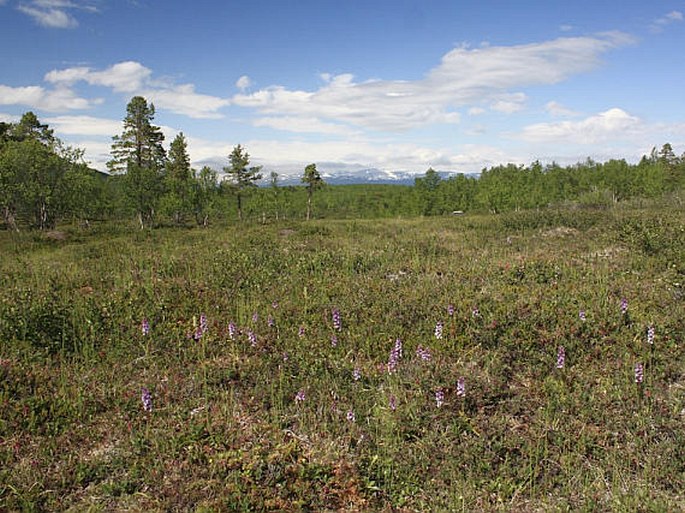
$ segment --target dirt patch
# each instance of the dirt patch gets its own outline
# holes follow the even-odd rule
[[[628,251],[624,248],[614,246],[612,247],[608,247],[588,254],[587,256],[594,258],[612,258]]]
[[[49,231],[45,233],[45,237],[49,240],[59,241],[63,241],[67,240],[68,236],[65,232],[56,230],[52,230],[54,231]]]
[[[569,227],[565,227],[561,226],[562,227],[557,227],[553,229],[542,232],[541,237],[563,237],[576,236],[579,234],[578,230]]]

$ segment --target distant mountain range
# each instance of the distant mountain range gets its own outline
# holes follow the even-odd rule
[[[414,185],[415,178],[424,176],[425,172],[392,171],[352,164],[346,164],[338,162],[318,162],[317,167],[326,183],[332,185],[379,184]],[[272,169],[265,165],[262,172],[263,178],[258,185],[263,186],[268,186],[270,182],[270,173],[275,170],[278,174],[278,186],[286,186],[301,185],[302,170],[297,167],[285,167],[281,169]],[[198,169],[202,166],[206,165],[220,172],[220,179],[222,174],[220,170],[227,165],[224,159],[207,159],[203,161],[194,163],[194,167]],[[437,170],[443,180],[458,175],[459,171]],[[463,173],[467,176],[478,178],[479,174]]]
[[[342,170],[338,172],[322,172],[322,177],[327,184],[334,185],[377,184],[410,185],[414,185],[416,178],[425,175],[422,173],[418,173],[391,171],[386,171],[375,168],[367,168],[353,171]],[[302,185],[301,176],[279,176],[279,185],[287,186],[290,185]],[[461,174],[453,171],[438,171],[441,178],[446,179]],[[264,185],[268,185],[268,180],[264,180]],[[468,173],[467,176],[473,176]]]

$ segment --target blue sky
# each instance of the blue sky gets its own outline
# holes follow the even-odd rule
[[[587,159],[625,158],[634,162],[653,147],[669,141],[679,155],[685,148],[685,1],[494,1],[254,0],[247,2],[208,0],[0,0],[0,120],[14,121],[31,109],[67,143],[84,148],[93,167],[104,169],[113,135],[120,133],[126,105],[133,95],[143,95],[156,106],[155,122],[163,128],[168,143],[181,130],[187,137],[193,165],[208,163],[219,169],[236,143],[246,147],[254,163],[284,175],[301,175],[305,165],[314,161],[325,174],[366,168],[421,173],[430,167],[471,173],[501,163],[555,162],[570,164]]]

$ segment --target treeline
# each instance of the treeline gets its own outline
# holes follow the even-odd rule
[[[24,114],[18,123],[0,123],[0,206],[4,228],[15,230],[25,227],[52,229],[59,221],[78,222],[87,225],[93,220],[119,220],[136,218],[141,228],[164,224],[183,225],[247,219],[262,220],[325,218],[366,218],[449,214],[456,211],[497,213],[515,210],[538,208],[567,202],[603,206],[635,197],[655,197],[685,188],[685,155],[677,157],[669,143],[653,151],[636,165],[615,159],[601,164],[590,160],[572,166],[546,165],[536,162],[528,166],[510,164],[484,169],[479,177],[458,175],[445,179],[432,169],[416,179],[413,186],[389,185],[362,185],[326,186],[314,163],[303,169],[302,186],[281,186],[277,172],[270,173],[268,187],[256,187],[263,176],[261,166],[251,166],[248,152],[240,144],[233,149],[222,172],[207,167],[192,169],[185,136],[181,132],[165,150],[163,133],[153,124],[155,109],[142,97],[134,97],[127,106],[123,132],[113,138],[108,175],[89,169],[83,159],[83,151],[66,146],[31,112]]]
[[[544,166],[537,161],[528,166],[510,164],[484,169],[478,178],[460,175],[444,180],[430,168],[423,177],[416,179],[415,186],[424,215],[445,214],[456,210],[483,211],[497,213],[515,210],[537,208],[568,202],[574,202],[589,205],[607,205],[635,197],[654,198],[668,192],[680,190],[685,186],[685,154],[677,158],[670,144],[666,143],[657,151],[655,147],[649,156],[644,156],[638,164],[630,164],[622,159],[600,163],[589,159],[584,162],[564,167],[554,163]]]

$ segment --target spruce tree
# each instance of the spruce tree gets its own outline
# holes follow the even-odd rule
[[[191,199],[192,185],[192,172],[190,164],[190,159],[187,149],[187,143],[183,133],[179,133],[171,143],[169,149],[165,180],[166,186],[166,193],[164,199],[164,205],[166,210],[172,217],[176,224],[182,224],[185,214],[192,212],[192,203]]]

